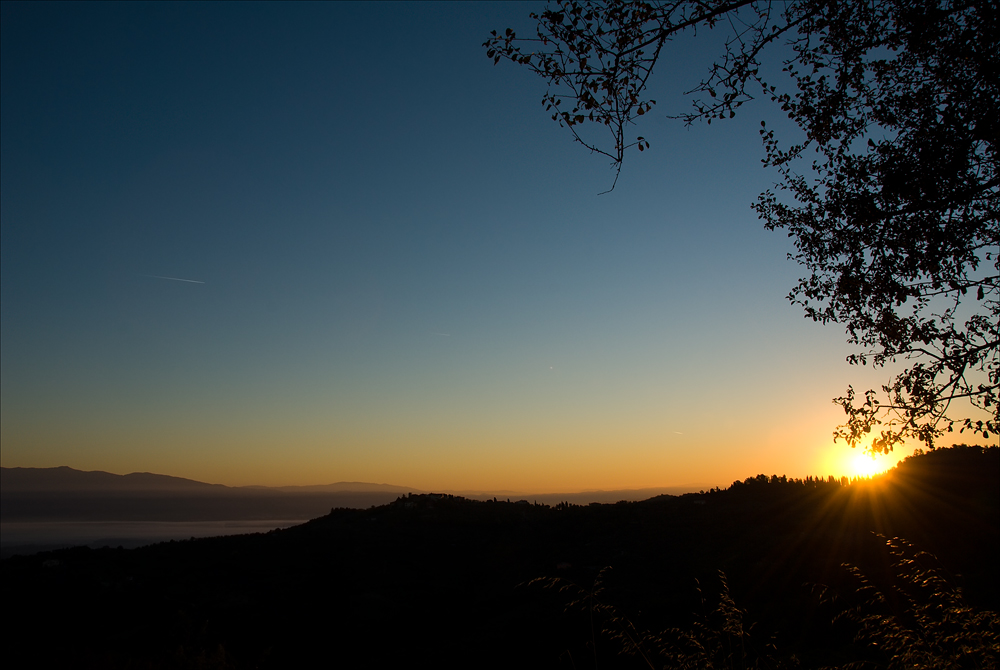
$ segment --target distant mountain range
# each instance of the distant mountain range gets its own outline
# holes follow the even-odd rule
[[[393,492],[397,493],[418,492],[417,489],[391,485],[360,482],[339,482],[325,485],[270,487],[260,486],[229,487],[221,484],[211,484],[184,478],[145,472],[139,472],[121,475],[100,471],[81,471],[65,466],[49,468],[0,468],[0,488],[5,492],[56,492],[65,494],[71,492],[104,493],[176,493],[180,494],[243,493],[261,493],[267,491],[293,493],[352,492]]]
[[[64,466],[51,468],[0,468],[0,517],[4,522],[27,521],[207,521],[261,519],[311,519],[328,513],[333,508],[365,508],[390,503],[401,495],[428,493],[411,487],[361,482],[340,482],[322,485],[273,487],[257,486],[232,487],[154,473],[133,473],[122,475],[99,471],[82,471]],[[472,499],[526,500],[553,505],[563,501],[580,504],[643,500],[661,495],[677,495],[698,490],[694,487],[665,487],[641,489],[534,494],[512,491],[439,491]]]
[[[327,514],[334,508],[366,508],[386,504],[405,494],[418,491],[404,487],[356,482],[343,482],[319,486],[267,487],[259,486],[231,487],[154,473],[133,473],[122,475],[99,471],[82,471],[63,466],[52,468],[0,468],[0,519],[4,522],[86,522],[109,521],[145,522],[192,522],[258,520],[306,520]]]

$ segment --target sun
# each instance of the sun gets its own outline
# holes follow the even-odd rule
[[[894,468],[904,457],[904,450],[897,449],[887,454],[878,453],[874,455],[863,447],[850,449],[837,445],[831,445],[822,449],[822,458],[818,468],[825,476],[830,475],[838,478],[846,476],[852,479],[856,477],[867,478],[882,474]]]
[[[885,463],[881,463],[878,459],[867,453],[861,452],[854,455],[851,463],[854,476],[869,477],[884,472],[887,468]]]

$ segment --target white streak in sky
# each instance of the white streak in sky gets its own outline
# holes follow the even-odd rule
[[[154,278],[166,280],[185,282],[191,283],[202,284],[206,283],[203,281],[181,278],[171,277],[167,276],[147,275],[140,275],[149,278]]]

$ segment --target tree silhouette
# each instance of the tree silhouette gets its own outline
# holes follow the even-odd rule
[[[769,230],[785,229],[797,247],[792,257],[808,271],[787,297],[816,322],[841,324],[860,352],[847,358],[853,364],[903,367],[878,392],[869,390],[859,397],[852,387],[833,401],[844,408],[848,420],[833,433],[855,447],[879,427],[867,448],[884,453],[911,436],[929,445],[956,426],[987,438],[1000,431],[1000,357],[1000,240],[997,144],[1000,137],[1000,51],[995,0],[873,0],[864,3],[829,0],[749,1],[587,2],[559,1],[538,15],[536,36],[525,40],[511,30],[493,34],[484,44],[494,64],[505,58],[530,69],[550,84],[542,103],[579,144],[611,159],[617,177],[628,150],[650,148],[644,136],[631,141],[629,127],[655,107],[645,90],[665,44],[686,31],[718,27],[731,30],[724,52],[692,92],[693,111],[678,118],[688,124],[729,118],[755,94],[770,98],[804,133],[804,141],[784,147],[762,121],[764,164],[776,168],[781,180],[752,206]],[[762,53],[780,43],[790,50],[779,82],[765,78],[760,67]],[[600,142],[600,131],[610,134],[610,142]]]

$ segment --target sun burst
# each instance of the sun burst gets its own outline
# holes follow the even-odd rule
[[[876,458],[868,453],[861,452],[854,455],[852,462],[852,468],[854,476],[869,477],[883,472],[887,469],[886,464],[882,463]]]

